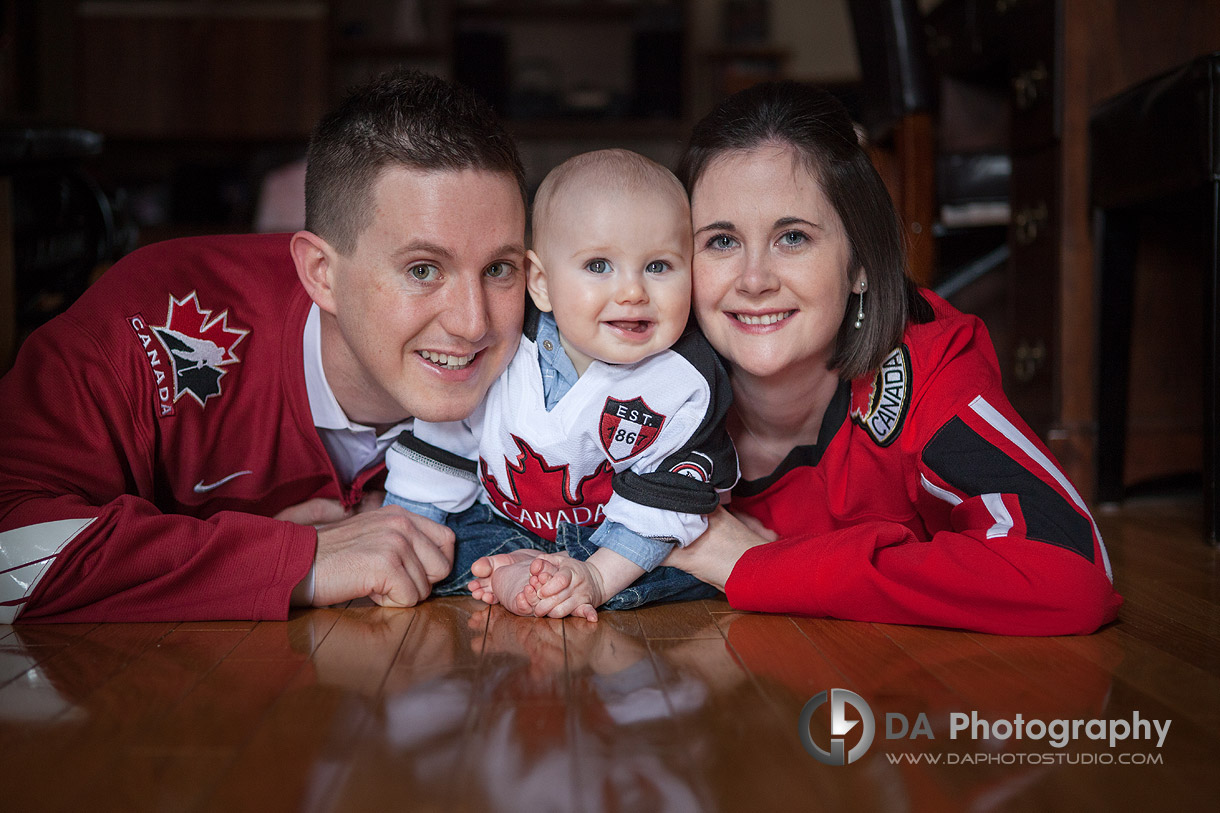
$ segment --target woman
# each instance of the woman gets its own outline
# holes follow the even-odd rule
[[[845,109],[828,93],[789,81],[758,86],[725,100],[695,127],[679,171],[691,195],[695,234],[694,307],[701,328],[729,367],[735,400],[728,424],[739,454],[742,480],[733,491],[731,513],[718,511],[705,537],[667,561],[724,590],[734,608],[884,622],[924,624],[1002,633],[1040,635],[1088,633],[1114,618],[1122,599],[1114,592],[1104,544],[1084,503],[1041,442],[1012,408],[1001,389],[998,363],[984,326],[906,278],[900,226],[885,187],[861,148]]]

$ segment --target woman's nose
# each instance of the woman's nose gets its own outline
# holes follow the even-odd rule
[[[770,292],[778,288],[778,278],[772,268],[770,256],[764,251],[748,252],[743,255],[743,265],[740,269],[736,281],[736,286],[739,292],[752,296],[756,296]]]

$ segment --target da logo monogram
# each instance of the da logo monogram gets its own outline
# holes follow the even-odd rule
[[[865,754],[874,739],[875,729],[874,716],[867,702],[856,693],[843,689],[832,689],[819,693],[806,703],[799,718],[799,736],[806,751],[818,761],[828,765],[841,766],[855,762]],[[813,713],[829,699],[831,706],[831,739],[829,751],[823,750],[813,739],[809,728]],[[847,750],[845,736],[858,722],[862,723],[860,739],[853,747]],[[860,720],[847,720],[846,709],[848,705],[852,706],[860,716]]]

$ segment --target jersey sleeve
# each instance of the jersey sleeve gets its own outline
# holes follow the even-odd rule
[[[739,474],[736,453],[725,426],[725,420],[731,401],[731,390],[725,370],[701,334],[687,333],[673,348],[691,364],[706,384],[706,391],[692,394],[672,418],[673,431],[658,440],[666,445],[649,449],[637,464],[613,476],[613,496],[604,508],[607,518],[627,526],[642,536],[657,539],[671,539],[683,545],[689,544],[707,529],[706,515],[720,505],[720,494],[729,490],[736,484]]]
[[[206,519],[162,513],[155,505],[158,472],[156,431],[135,361],[108,352],[68,317],[61,317],[28,338],[11,370],[0,383],[0,620],[123,621],[286,618],[291,591],[312,567],[317,533],[310,527],[234,511],[220,512]]]
[[[930,625],[1005,634],[1036,635],[1088,634],[1115,618],[1121,599],[1114,590],[1104,542],[1084,502],[1045,447],[1014,410],[1000,388],[998,370],[988,344],[986,354],[965,352],[947,363],[911,405],[906,432],[911,432],[906,480],[891,487],[906,490],[914,511],[928,532],[927,538],[898,522],[866,521],[825,534],[793,535],[745,552],[725,586],[733,607],[882,622]]]
[[[387,504],[430,505],[443,514],[459,513],[474,504],[481,486],[477,473],[478,437],[469,420],[438,423],[415,421],[412,430],[403,431],[387,452]],[[443,522],[444,518],[425,511],[429,518]]]

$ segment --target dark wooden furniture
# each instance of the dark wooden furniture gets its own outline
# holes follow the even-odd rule
[[[1145,78],[1220,47],[1220,5],[1189,0],[945,0],[928,17],[928,37],[937,73],[981,96],[1000,99],[1010,119],[1008,144],[1012,160],[1012,222],[1008,233],[1011,252],[1005,296],[1010,337],[998,349],[1008,392],[1017,409],[1046,440],[1084,496],[1095,495],[1096,400],[1095,295],[1088,174],[1088,115],[1096,103]],[[1198,447],[1198,429],[1179,433],[1163,427],[1155,443],[1140,445],[1144,476],[1179,463],[1183,448]]]
[[[1098,339],[1103,352],[1099,357],[1097,478],[1100,501],[1119,502],[1125,497],[1124,477],[1131,357],[1131,332],[1143,214],[1162,213],[1180,224],[1169,238],[1194,249],[1183,253],[1184,264],[1176,270],[1179,305],[1173,321],[1161,327],[1175,339],[1175,352],[1163,362],[1170,364],[1198,349],[1190,326],[1201,317],[1204,358],[1202,369],[1204,416],[1203,472],[1206,540],[1216,545],[1220,519],[1217,403],[1220,395],[1220,263],[1220,51],[1199,58],[1182,67],[1144,81],[1099,105],[1090,121],[1091,189],[1097,227],[1095,250],[1100,305]],[[1201,291],[1190,281],[1202,276]]]

